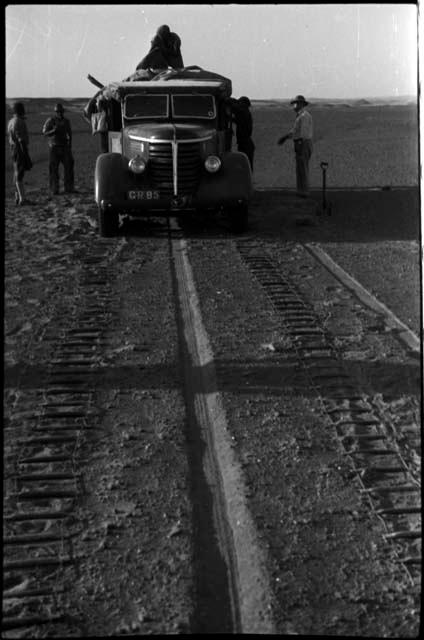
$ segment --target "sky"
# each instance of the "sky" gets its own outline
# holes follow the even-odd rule
[[[9,4],[5,10],[6,46],[6,98],[55,97],[59,98],[90,97],[96,89],[86,78],[89,73],[104,83],[121,80],[130,74],[149,49],[151,40],[160,25],[167,24],[182,40],[182,52],[185,65],[197,65],[231,78],[234,96],[247,95],[252,99],[289,99],[300,93],[307,97],[340,99],[376,97],[417,96],[417,6],[413,3],[375,4],[239,4],[131,4],[125,5],[77,4]]]

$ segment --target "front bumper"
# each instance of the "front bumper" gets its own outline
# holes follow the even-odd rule
[[[188,210],[218,210],[247,204],[253,192],[250,167],[246,155],[236,152],[230,152],[222,157],[222,166],[218,172],[212,174],[202,171],[197,184],[193,184],[192,191],[186,190],[176,196],[167,184],[162,192],[160,183],[151,181],[148,173],[138,176],[131,174],[126,168],[124,159],[119,157],[111,158],[100,158],[96,170],[96,203],[104,209],[113,209],[122,213],[126,212],[136,216],[163,215],[171,215]]]
[[[127,197],[122,196],[120,197],[106,198],[101,200],[99,206],[105,210],[112,209],[124,213],[129,213],[136,216],[146,216],[154,214],[157,215],[171,215],[175,212],[180,212],[186,210],[192,210],[196,209],[193,198],[188,196],[176,197],[166,197],[144,202],[138,200],[134,200]]]
[[[185,212],[200,210],[221,210],[247,204],[247,198],[227,198],[224,202],[221,197],[215,199],[186,196],[164,199],[160,199],[147,204],[125,198],[120,198],[102,199],[99,205],[104,211],[113,210],[123,214],[126,213],[133,216],[170,216],[182,214]]]

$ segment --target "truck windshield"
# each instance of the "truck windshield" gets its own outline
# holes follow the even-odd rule
[[[124,114],[125,118],[145,118],[168,117],[168,95],[156,94],[151,95],[145,94],[143,95],[127,95],[125,99]]]
[[[203,118],[212,119],[216,116],[215,107],[215,101],[213,95],[199,95],[181,94],[181,95],[172,95],[172,102],[173,116],[178,117]]]

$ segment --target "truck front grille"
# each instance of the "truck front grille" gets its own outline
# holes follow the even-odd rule
[[[128,142],[128,150],[127,154],[129,158],[141,153],[141,142],[138,140],[129,137]]]
[[[200,178],[201,166],[201,150],[199,142],[177,142],[176,167],[176,193],[174,193],[174,174],[172,144],[167,142],[149,142],[149,161],[150,173],[153,184],[153,188],[157,189],[164,195],[190,195],[195,191]]]

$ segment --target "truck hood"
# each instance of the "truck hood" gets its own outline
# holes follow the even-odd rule
[[[128,126],[125,131],[125,136],[131,139],[135,140],[157,142],[161,141],[165,142],[181,140],[186,140],[198,141],[210,138],[214,136],[216,132],[214,128],[209,126],[191,124],[155,123],[139,124]]]

